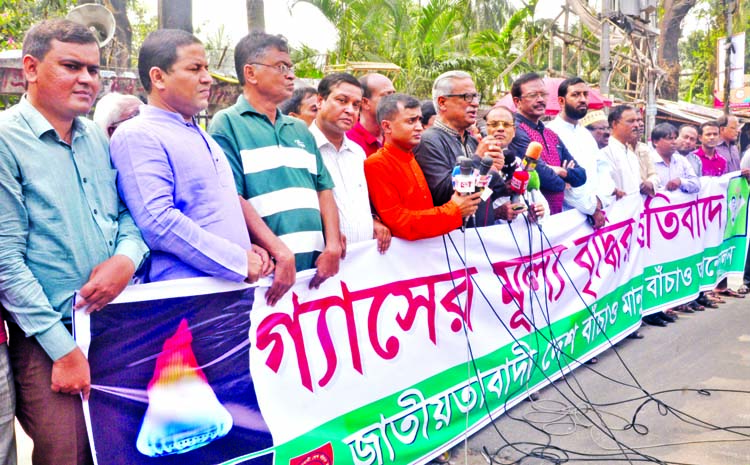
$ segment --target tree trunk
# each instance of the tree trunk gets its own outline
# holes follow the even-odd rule
[[[112,48],[110,66],[121,68],[131,68],[132,40],[132,30],[127,13],[127,0],[105,0],[105,6],[111,11],[114,16],[116,25],[115,35],[111,46]]]
[[[659,24],[660,33],[658,47],[658,64],[666,73],[659,90],[661,98],[672,100],[677,100],[679,96],[679,79],[681,68],[679,60],[678,42],[682,32],[681,23],[690,10],[695,6],[697,0],[663,0],[663,16]]]
[[[158,12],[159,28],[181,29],[193,34],[192,17],[192,0],[158,0]]]
[[[263,0],[246,0],[246,1],[248,32],[251,32],[255,30],[261,31],[265,31],[264,4]]]

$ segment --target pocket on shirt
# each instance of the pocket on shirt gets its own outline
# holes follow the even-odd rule
[[[119,198],[116,184],[117,170],[113,169],[102,169],[96,170],[93,174],[95,182],[94,186],[96,194],[96,201],[104,214],[116,219],[119,215]]]

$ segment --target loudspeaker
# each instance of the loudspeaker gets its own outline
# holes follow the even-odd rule
[[[100,47],[103,47],[109,43],[114,36],[115,30],[115,19],[111,12],[102,5],[94,4],[84,4],[72,9],[65,18],[83,25],[90,29],[95,36]]]

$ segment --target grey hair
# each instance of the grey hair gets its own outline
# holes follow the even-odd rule
[[[473,77],[467,72],[459,70],[451,70],[453,71],[448,71],[438,76],[435,80],[432,89],[432,99],[436,110],[439,114],[438,98],[451,93],[453,89],[453,80],[471,78]]]

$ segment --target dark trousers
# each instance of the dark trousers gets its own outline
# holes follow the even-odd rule
[[[750,286],[750,251],[747,255],[744,271],[743,278],[743,284],[746,286]]]
[[[25,432],[33,440],[32,464],[37,465],[89,465],[93,463],[83,413],[81,396],[57,393],[51,391],[51,381],[52,361],[34,337],[27,338],[22,330],[15,324],[9,322],[9,352],[15,380],[16,396],[16,415]]]

